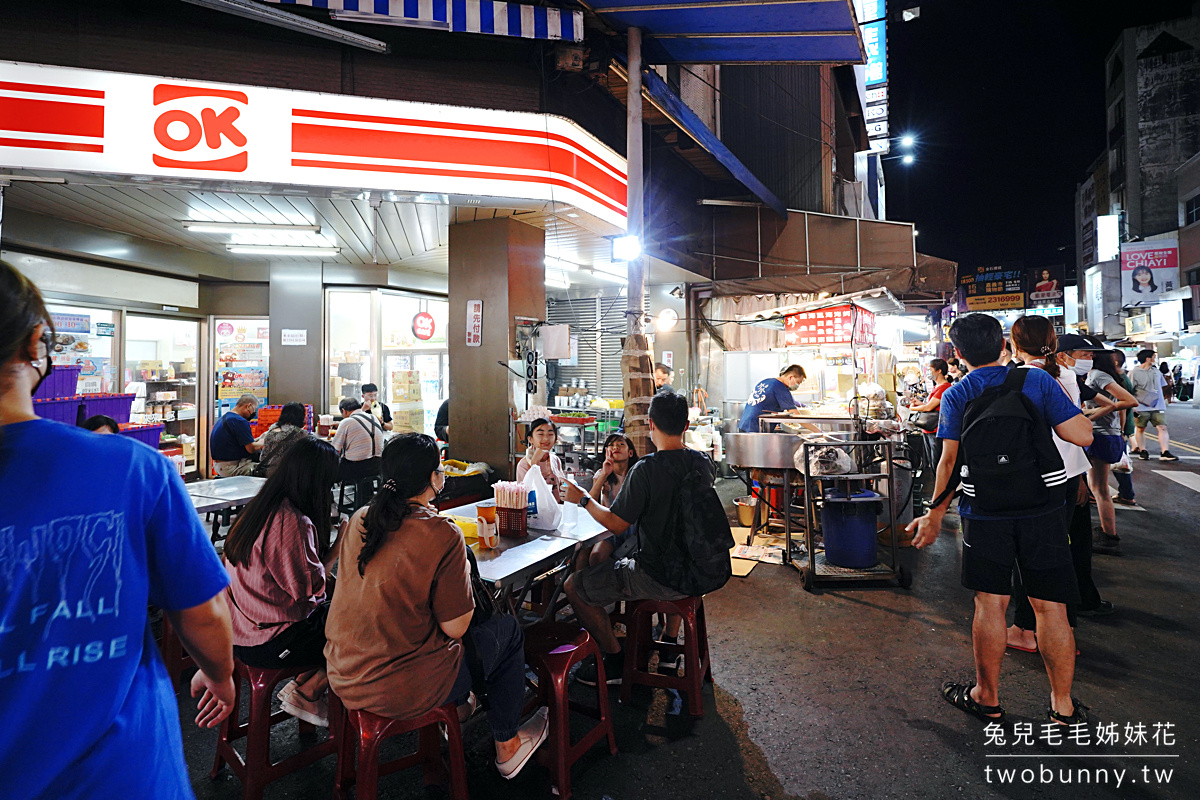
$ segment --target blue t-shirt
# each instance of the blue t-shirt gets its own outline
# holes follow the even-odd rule
[[[958,382],[952,385],[942,396],[937,434],[939,438],[957,441],[961,438],[963,414],[968,403],[989,388],[1002,384],[1010,371],[1004,366],[990,366],[974,369]],[[1038,369],[1028,369],[1022,391],[1032,402],[1045,421],[1052,427],[1067,421],[1080,414],[1080,409],[1074,404],[1058,382],[1045,371]],[[971,512],[968,498],[964,496],[959,499],[959,515],[968,518],[984,518]]]
[[[789,410],[797,407],[790,390],[782,381],[776,378],[768,378],[759,382],[745,405],[738,428],[741,432],[759,432],[758,418],[764,414]]]
[[[233,411],[228,411],[214,427],[210,439],[211,458],[216,461],[237,461],[250,456],[244,447],[254,441],[253,431],[248,420]]]
[[[183,756],[177,701],[150,630],[147,604],[174,611],[202,604],[223,590],[228,580],[172,462],[148,446],[121,435],[100,435],[52,421],[34,420],[0,427],[0,576],[4,585],[0,611],[0,794],[7,798],[112,798],[116,800],[193,798]]]

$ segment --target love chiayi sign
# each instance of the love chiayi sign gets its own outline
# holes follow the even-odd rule
[[[564,203],[624,231],[626,218],[626,161],[572,121],[556,116],[204,82],[0,61],[0,167],[344,188],[423,192]]]
[[[1163,294],[1177,289],[1179,278],[1178,239],[1165,239],[1149,241],[1124,243],[1120,244],[1122,301],[1123,306],[1145,306],[1159,303]]]

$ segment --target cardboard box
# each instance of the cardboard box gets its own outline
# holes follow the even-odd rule
[[[152,399],[158,401],[173,401],[178,399],[176,391],[155,391],[153,395]]]
[[[193,373],[197,371],[197,363],[195,358],[187,358],[182,361],[181,372],[188,373]]]

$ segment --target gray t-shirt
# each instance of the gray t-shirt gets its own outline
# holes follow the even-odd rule
[[[1119,413],[1115,412],[1093,419],[1093,434],[1121,436]],[[1086,379],[1086,384],[1097,391],[1102,392],[1111,398],[1116,399],[1106,390],[1109,385],[1118,383],[1109,374],[1099,370],[1091,369]],[[1086,407],[1095,408],[1098,404],[1094,402],[1088,402]]]
[[[1165,410],[1166,406],[1161,387],[1165,384],[1165,378],[1159,370],[1152,368],[1147,370],[1139,366],[1129,370],[1128,375],[1134,387],[1134,393],[1139,403],[1135,410],[1140,412],[1156,410]]]

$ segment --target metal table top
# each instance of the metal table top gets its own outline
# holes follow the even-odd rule
[[[244,504],[257,495],[266,479],[249,476],[237,476],[228,478],[200,481],[186,485],[188,493],[196,496],[233,501],[235,505]]]
[[[204,496],[188,493],[198,514],[204,514],[225,509],[232,506],[231,501],[224,499]]]

